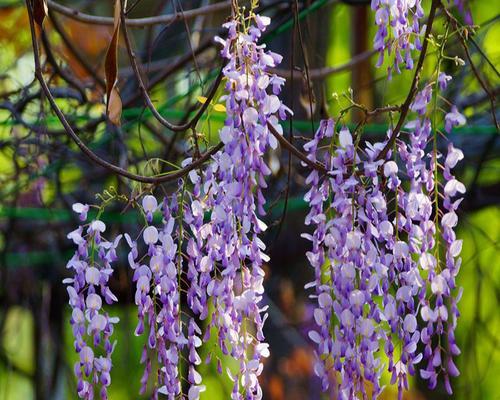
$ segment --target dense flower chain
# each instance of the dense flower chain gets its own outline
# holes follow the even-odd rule
[[[394,68],[399,74],[402,65],[408,69],[412,69],[414,64],[412,56],[412,51],[421,49],[422,44],[421,40],[426,26],[420,26],[420,20],[425,16],[421,0],[372,0],[371,7],[375,12],[375,22],[378,28],[374,41],[374,49],[379,52],[379,58],[376,65],[379,67],[383,64],[386,53],[390,56],[393,54],[395,58],[389,64],[388,68],[390,76]]]
[[[181,386],[179,364],[183,350],[193,343],[202,344],[197,334],[200,329],[190,330],[187,338],[181,317],[180,291],[180,281],[183,271],[182,255],[178,250],[178,244],[182,237],[180,224],[176,222],[174,216],[178,211],[177,199],[175,195],[170,199],[165,197],[160,207],[155,197],[148,195],[142,198],[142,206],[147,222],[140,239],[147,248],[146,254],[139,256],[138,243],[127,234],[124,235],[130,248],[128,256],[129,265],[134,270],[133,279],[136,285],[135,303],[138,307],[138,324],[135,331],[136,335],[147,334],[147,341],[144,346],[141,361],[146,366],[141,381],[141,394],[146,392],[153,364],[158,364],[158,369],[154,375],[157,379],[153,388],[152,398],[158,398],[158,393],[165,394],[171,400],[181,393]],[[162,225],[159,230],[153,223],[153,214],[158,210],[162,210]],[[197,390],[198,378],[189,380],[190,386],[189,399],[195,398],[192,393]],[[199,376],[194,367],[200,363],[192,361],[190,365],[190,376]],[[197,349],[192,349],[198,361]],[[190,325],[195,324],[190,320]]]
[[[227,371],[234,384],[231,399],[260,399],[263,395],[257,378],[262,370],[261,358],[270,355],[262,330],[266,315],[261,315],[268,308],[259,306],[264,291],[262,263],[269,259],[264,252],[265,246],[258,235],[267,228],[256,214],[264,214],[265,201],[262,191],[266,187],[265,176],[271,173],[263,158],[268,147],[276,148],[278,142],[269,132],[268,123],[281,132],[277,117],[284,119],[289,111],[277,97],[285,80],[267,72],[269,68],[277,66],[282,57],[265,49],[265,45],[256,44],[262,33],[270,22],[269,18],[256,15],[254,19],[255,24],[245,28],[246,22],[234,20],[224,25],[229,31],[226,39],[216,38],[223,45],[222,54],[229,61],[223,70],[226,81],[226,101],[227,116],[224,127],[220,130],[220,139],[226,146],[214,156],[203,177],[194,172],[189,176],[195,187],[193,194],[199,198],[192,202],[190,219],[186,219],[193,234],[188,244],[188,251],[199,278],[194,273],[188,278],[193,282],[190,300],[204,318],[210,312],[210,321],[204,337],[207,341],[212,327],[217,335],[217,341],[223,354],[232,356],[240,364],[237,371]],[[209,311],[206,298],[207,294],[212,300],[213,310]],[[204,224],[202,216],[206,213],[210,215],[210,221]]]
[[[422,46],[422,42],[426,25],[419,25],[425,14],[422,5],[422,0],[371,0],[371,7],[375,12],[375,23],[377,26],[377,30],[374,40],[374,50],[378,51],[379,57],[376,66],[381,67],[386,56],[393,57],[388,64],[388,73],[390,78],[394,69],[399,74],[401,71],[401,65],[408,69],[413,69],[414,63],[412,53],[415,50],[421,51]],[[454,4],[462,15],[466,24],[473,25],[472,17],[467,0],[454,0]]]
[[[432,122],[426,117],[427,106],[433,93],[429,84],[417,96],[410,108],[420,116],[405,127],[411,132],[408,144],[400,140],[395,154],[388,153],[385,160],[376,160],[386,142],[367,144],[363,151],[358,150],[349,131],[343,127],[338,134],[338,145],[334,153],[319,154],[318,149],[321,140],[335,140],[333,120],[322,121],[314,139],[304,146],[309,158],[315,162],[319,156],[329,170],[328,178],[321,178],[317,171],[312,171],[306,180],[311,187],[304,199],[311,205],[305,223],[314,226],[314,233],[302,235],[312,242],[312,249],[307,256],[315,272],[315,280],[305,287],[314,289],[317,306],[313,315],[318,328],[309,332],[309,338],[317,344],[318,361],[314,371],[322,379],[324,391],[334,380],[338,399],[353,399],[360,395],[366,398],[366,381],[371,383],[370,395],[374,398],[381,392],[380,377],[383,370],[382,353],[386,355],[392,384],[397,384],[399,397],[408,386],[408,374],[415,375],[415,365],[423,361],[428,365],[421,367],[420,375],[434,388],[439,374],[443,374],[446,390],[451,393],[449,377],[459,375],[452,357],[459,354],[454,335],[458,310],[456,304],[459,298],[452,296],[460,263],[461,241],[456,239],[453,229],[459,220],[455,212],[461,200],[456,196],[465,193],[465,186],[452,175],[451,170],[464,155],[450,144],[441,172],[438,161],[441,156],[436,149],[428,153]],[[464,117],[453,107],[445,117],[447,132],[454,126],[465,123]],[[439,196],[444,196],[443,206],[447,211],[443,216],[438,212]],[[439,242],[446,248],[446,260],[439,260]],[[440,74],[438,82],[443,90],[450,77]],[[444,176],[444,188],[440,188],[437,178],[440,172]],[[416,350],[420,342],[424,348],[423,355]],[[402,186],[401,177],[410,183],[408,188]]]
[[[216,340],[223,354],[236,359],[239,369],[226,372],[234,382],[232,399],[261,399],[263,394],[257,379],[263,369],[262,358],[270,354],[262,332],[266,308],[259,305],[262,299],[264,271],[261,264],[269,259],[264,252],[265,246],[259,236],[267,227],[256,215],[264,213],[265,176],[271,173],[263,158],[268,147],[276,148],[277,140],[269,132],[268,123],[281,133],[278,118],[284,119],[291,111],[281,103],[278,97],[284,80],[266,71],[281,62],[281,55],[265,50],[265,45],[257,45],[259,38],[270,22],[269,18],[251,15],[252,25],[247,20],[234,20],[223,25],[229,31],[226,39],[216,38],[223,46],[221,53],[228,61],[223,72],[226,79],[226,122],[220,133],[220,138],[225,145],[202,171],[191,171],[187,181],[180,181],[177,191],[159,205],[155,197],[148,195],[142,198],[142,209],[147,223],[138,239],[124,234],[130,249],[128,258],[136,288],[135,301],[138,308],[138,324],[135,331],[136,335],[148,335],[141,359],[145,367],[141,383],[141,394],[146,392],[153,366],[158,365],[151,396],[156,399],[160,392],[172,400],[182,394],[183,379],[188,381],[188,400],[197,399],[204,388],[196,368],[201,362],[197,349],[202,343],[202,330],[196,321],[206,321],[204,340],[208,340],[212,331],[216,332]],[[189,376],[182,378],[178,364],[186,354]],[[181,310],[181,294],[185,290],[190,315]],[[162,227],[156,227],[152,217],[157,210],[162,212]],[[105,231],[102,223],[96,220],[91,226]],[[82,364],[87,368],[86,355],[90,349],[83,351]],[[222,373],[221,360],[217,360],[219,372]],[[86,385],[84,390],[93,391],[92,385]],[[103,246],[102,242],[96,237],[96,246]],[[182,166],[188,165],[192,159],[186,159]],[[95,229],[88,228],[91,239]],[[146,254],[139,254],[139,249],[144,247]],[[74,332],[79,343],[78,331]]]
[[[109,316],[103,309],[103,299],[108,305],[118,300],[108,287],[108,281],[113,272],[111,264],[117,260],[116,249],[121,238],[121,234],[112,242],[107,241],[101,236],[106,230],[105,224],[99,220],[95,220],[86,225],[82,225],[76,230],[67,235],[78,248],[74,255],[67,264],[67,268],[74,271],[73,278],[65,278],[64,283],[68,285],[69,303],[72,308],[72,315],[70,321],[75,339],[74,344],[75,349],[79,356],[79,360],[74,364],[74,371],[77,378],[77,389],[79,397],[88,400],[94,399],[96,387],[100,387],[100,399],[107,399],[107,388],[111,382],[110,371],[112,366],[111,357],[114,348],[114,344],[111,340],[114,324],[118,323],[118,318]],[[73,204],[73,210],[79,214],[82,222],[86,220],[89,206],[79,203]]]
[[[302,235],[313,243],[307,257],[314,270],[314,281],[305,287],[314,289],[316,328],[308,333],[315,345],[318,358],[313,370],[321,378],[324,391],[329,388],[338,399],[375,398],[381,393],[380,379],[385,368],[389,371],[401,397],[420,362],[420,374],[434,388],[441,373],[447,390],[451,393],[450,377],[459,375],[452,357],[460,353],[453,336],[458,315],[455,279],[459,269],[461,244],[453,231],[458,222],[456,211],[466,187],[452,175],[452,170],[464,155],[450,144],[443,163],[427,112],[434,89],[444,91],[451,77],[440,73],[435,86],[427,85],[417,94],[410,108],[418,117],[404,127],[410,139],[397,142],[381,161],[377,158],[389,139],[359,148],[348,129],[342,126],[337,136],[334,120],[323,120],[313,139],[304,146],[308,159],[324,163],[328,172],[326,177],[312,169],[305,182],[311,187],[305,197],[310,207],[305,223],[314,227],[313,233]],[[128,261],[133,273],[138,319],[135,334],[146,336],[140,363],[145,364],[140,393],[152,390],[153,400],[163,393],[168,399],[185,398],[196,400],[205,389],[198,369],[202,361],[197,349],[212,336],[224,356],[233,357],[238,367],[225,371],[234,383],[231,400],[263,398],[258,378],[263,369],[262,358],[270,356],[263,332],[267,306],[260,306],[263,296],[264,262],[269,261],[260,234],[267,228],[257,215],[264,215],[266,176],[271,173],[263,158],[268,148],[277,148],[277,140],[269,131],[270,124],[281,135],[280,121],[292,113],[278,98],[285,80],[267,71],[281,63],[281,57],[257,43],[270,22],[269,18],[252,14],[226,22],[227,39],[215,38],[222,46],[221,56],[228,61],[224,69],[227,117],[219,135],[224,146],[207,164],[179,181],[177,189],[159,204],[154,195],[143,196],[141,208],[146,224],[137,238],[124,234],[129,247]],[[75,365],[79,398],[94,399],[96,391],[106,400],[110,379],[113,325],[119,320],[102,311],[102,299],[110,304],[118,300],[107,287],[121,234],[112,243],[102,238],[106,225],[95,219],[67,235],[79,247],[68,264],[74,277],[66,279],[72,312],[71,321],[79,360]],[[420,20],[424,14],[419,0],[372,0],[379,29],[375,43],[382,64],[386,50],[395,54],[394,68],[399,71],[401,63],[412,69],[412,49],[420,49]],[[446,132],[466,121],[454,105],[445,117]],[[82,221],[87,221],[88,206],[78,203],[72,207]],[[330,142],[329,151],[320,151],[322,142]],[[162,214],[161,223],[155,223],[154,214]],[[222,361],[217,359],[217,370],[222,374]],[[187,158],[182,164],[183,168],[193,161]],[[445,247],[444,258],[440,255],[440,246]],[[187,375],[180,368],[185,363]],[[211,349],[206,363],[213,357]],[[433,138],[434,148],[428,152]]]

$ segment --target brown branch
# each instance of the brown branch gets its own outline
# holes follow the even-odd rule
[[[125,15],[122,9],[121,16],[122,28],[127,50],[132,68],[147,106],[157,120],[164,126],[173,131],[184,131],[196,125],[196,124],[208,107],[216,92],[223,78],[223,73],[221,69],[207,97],[207,100],[202,105],[194,117],[189,121],[180,125],[173,124],[164,118],[158,111],[154,105],[149,95],[148,90],[145,85],[138,65],[135,53],[133,49],[127,27],[125,24]]]
[[[305,154],[300,151],[292,144],[282,135],[276,130],[272,124],[268,123],[267,126],[273,136],[277,139],[281,146],[285,148],[290,152],[310,167],[318,171],[323,174],[327,174],[328,172],[324,165],[320,163],[310,160]]]
[[[465,39],[461,30],[458,22],[454,16],[443,6],[445,14],[450,22],[458,33],[461,44],[463,48],[468,61],[475,76],[480,85],[488,97],[490,102],[492,118],[496,128],[499,129],[499,125],[496,116],[496,97],[481,76],[479,72],[474,64]]]
[[[183,19],[191,19],[200,15],[210,14],[219,11],[229,9],[231,5],[231,1],[225,1],[190,10],[185,11],[181,13],[170,14],[151,17],[132,19],[126,19],[126,25],[133,27],[141,27],[159,24],[166,24]],[[74,9],[62,5],[52,0],[48,0],[48,7],[59,13],[71,18],[85,23],[97,25],[113,25],[114,21],[112,17],[105,17],[86,14]]]
[[[346,71],[369,58],[377,52],[371,49],[371,51],[367,51],[352,57],[348,62],[341,64],[337,66],[312,69],[311,68],[309,72],[309,76],[311,80],[320,80],[326,78],[327,76]],[[298,74],[292,74],[290,70],[286,69],[271,69],[270,71],[284,78],[289,79],[302,79],[302,75]]]
[[[29,0],[26,0],[26,5],[28,12],[33,50],[34,52],[35,76],[39,82],[50,104],[52,109],[62,124],[66,132],[88,158],[97,164],[123,177],[140,182],[154,184],[158,184],[176,180],[184,176],[192,170],[200,166],[219,150],[223,147],[223,143],[220,143],[205,152],[202,156],[185,167],[168,175],[156,176],[145,176],[132,173],[113,164],[103,159],[98,156],[88,148],[71,127],[64,114],[58,106],[43,75],[39,55],[39,49],[36,37],[33,15],[33,11]]]
[[[376,160],[382,160],[393,146],[400,131],[404,123],[412,102],[417,92],[417,88],[420,78],[421,73],[427,52],[429,35],[431,34],[433,23],[435,19],[437,9],[440,5],[439,0],[432,0],[431,6],[428,19],[422,47],[409,93],[401,107],[401,112],[396,125],[387,143],[378,155]]]

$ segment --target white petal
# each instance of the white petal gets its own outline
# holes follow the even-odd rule
[[[398,172],[398,168],[397,164],[393,161],[388,161],[384,166],[384,176],[387,177],[394,175],[396,175]]]
[[[233,139],[231,128],[225,126],[220,130],[219,134],[221,141],[225,144],[226,144],[232,141]]]
[[[144,230],[143,234],[143,238],[145,243],[148,244],[155,244],[158,240],[159,235],[157,228],[153,226],[149,226]]]
[[[309,331],[308,335],[311,340],[316,343],[319,344],[321,343],[322,339],[318,332],[312,330],[310,331]]]
[[[339,138],[340,146],[344,148],[345,148],[348,146],[353,144],[352,137],[351,133],[349,132],[348,128],[344,127],[343,127],[339,133]]]
[[[248,107],[243,113],[243,121],[245,125],[252,125],[257,123],[258,119],[258,113],[256,109],[252,107]]]
[[[158,205],[157,201],[155,197],[151,195],[145,195],[142,201],[142,206],[144,210],[147,214],[149,212],[153,212],[157,209]]]
[[[88,205],[85,205],[81,203],[76,203],[72,205],[72,210],[77,213],[81,213],[88,210]]]
[[[102,221],[98,220],[96,220],[91,223],[90,228],[93,231],[98,231],[102,233],[103,232],[106,230],[106,226],[105,225]]]

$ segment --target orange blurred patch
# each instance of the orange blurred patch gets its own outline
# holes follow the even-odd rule
[[[27,50],[30,45],[30,40],[19,40],[20,36],[20,33],[25,33],[27,39],[29,38],[29,22],[27,14],[23,6],[12,6],[10,7],[4,7],[0,9],[0,43],[7,43],[10,45],[14,46],[16,53],[20,54]]]
[[[103,74],[103,60],[113,33],[113,27],[98,25],[91,25],[67,18],[61,17],[60,21],[63,28],[76,49],[78,49],[81,54],[94,68],[102,77]],[[85,79],[89,77],[89,74],[72,53],[64,44],[60,45],[59,52],[73,72],[79,79]]]
[[[269,395],[271,400],[284,400],[285,398],[285,392],[284,385],[282,380],[279,376],[275,375],[272,375],[269,380],[268,388],[269,392]]]

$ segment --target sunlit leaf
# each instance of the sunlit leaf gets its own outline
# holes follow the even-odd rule
[[[203,96],[197,96],[198,103],[199,101],[201,104],[205,104],[207,100],[207,98]]]
[[[215,104],[213,107],[214,110],[218,112],[224,112],[226,111],[226,107],[224,105],[220,104]]]

